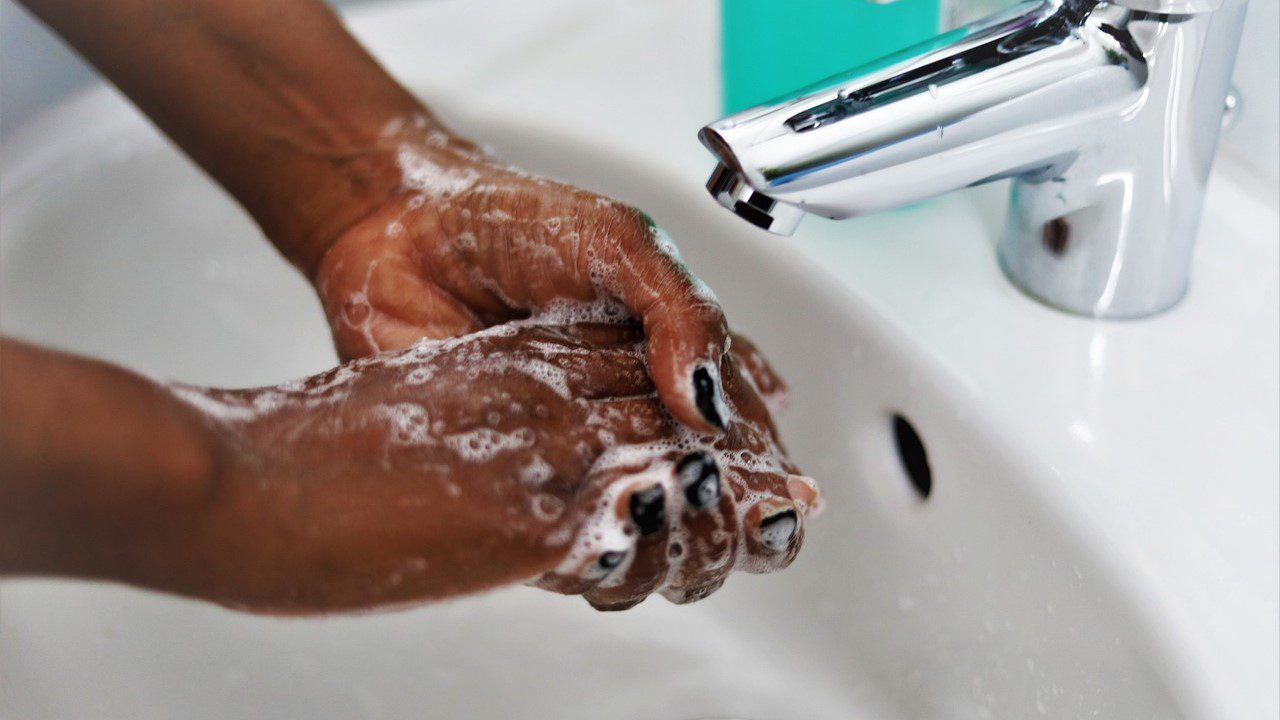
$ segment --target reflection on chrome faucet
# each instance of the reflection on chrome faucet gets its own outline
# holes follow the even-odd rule
[[[1142,317],[1171,307],[1186,293],[1191,254],[1245,12],[1245,0],[1052,0],[1022,4],[802,91],[778,104],[749,109],[703,127],[699,138],[720,159],[707,187],[721,203],[754,225],[790,235],[805,212],[840,219],[883,210],[968,186],[1012,178],[1012,197],[998,256],[1008,276],[1029,294],[1070,312],[1101,317]]]

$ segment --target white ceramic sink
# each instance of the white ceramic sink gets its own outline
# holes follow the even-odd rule
[[[7,582],[0,591],[0,667],[5,681],[0,710],[12,718],[288,717],[703,718],[1016,717],[1035,709],[1058,716],[1179,717],[1195,707],[1145,617],[1131,606],[1115,573],[1025,481],[1045,469],[1024,462],[985,429],[983,408],[872,311],[802,259],[696,196],[673,193],[668,182],[609,155],[584,158],[563,140],[475,120],[466,125],[518,164],[610,193],[646,208],[679,239],[690,263],[717,289],[735,325],[758,340],[794,385],[794,411],[782,423],[798,462],[825,483],[831,503],[798,562],[782,576],[736,577],[712,600],[687,608],[654,600],[627,614],[599,615],[579,601],[521,588],[451,605],[378,616],[307,621],[260,618],[117,587],[49,581]],[[334,363],[319,308],[306,283],[263,242],[245,216],[198,172],[137,120],[5,187],[3,237],[3,331],[189,382],[234,385],[276,383]],[[920,430],[935,477],[930,498],[920,498],[900,466],[890,425],[899,412]]]
[[[717,290],[735,327],[754,338],[793,385],[792,411],[780,423],[797,462],[822,481],[830,502],[795,565],[780,575],[736,577],[704,603],[678,608],[656,598],[625,614],[597,614],[580,601],[518,588],[456,603],[388,614],[316,620],[273,620],[115,586],[40,580],[0,582],[0,718],[572,718],[640,720],[888,718],[1246,718],[1275,716],[1276,558],[1277,327],[1275,209],[1238,193],[1239,180],[1215,177],[1192,297],[1174,313],[1147,324],[1100,324],[1055,313],[1021,296],[998,274],[992,249],[1001,205],[998,188],[843,224],[806,220],[794,242],[766,236],[719,209],[699,187],[709,164],[692,137],[713,114],[709,46],[692,41],[714,17],[673,2],[636,3],[614,16],[590,3],[566,0],[560,21],[503,0],[397,6],[364,14],[356,27],[378,55],[440,105],[468,105],[473,113],[446,112],[455,125],[520,165],[609,193],[643,207],[676,237],[692,266]],[[334,362],[324,320],[307,284],[269,248],[243,213],[117,97],[103,90],[81,98],[5,142],[0,238],[0,331],[117,361],[158,376],[217,385],[266,384],[321,370]],[[926,500],[907,481],[891,431],[894,413],[909,419],[926,446],[934,487]],[[481,59],[432,74],[443,58],[473,44]],[[518,83],[497,69],[516,57],[529,58]],[[628,81],[617,87],[597,83],[602,66]],[[660,41],[670,53],[635,59]],[[468,36],[463,16],[489,29]],[[671,111],[636,115],[661,100]],[[420,42],[427,26],[443,45]]]

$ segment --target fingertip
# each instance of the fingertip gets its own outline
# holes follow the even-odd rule
[[[599,555],[596,560],[598,571],[602,577],[620,566],[627,556],[626,550],[607,550]]]
[[[728,337],[727,325],[719,306],[714,303],[685,297],[671,302],[654,303],[644,315],[650,370],[661,399],[677,420],[694,429],[713,434],[725,429],[730,421],[720,364],[727,357]]]
[[[641,537],[645,537],[653,535],[664,529],[666,523],[665,500],[665,491],[661,484],[654,484],[649,486],[633,490],[629,495],[627,511],[631,521]]]
[[[825,500],[817,483],[810,477],[790,473],[787,478],[787,490],[791,498],[801,510],[803,515],[807,518],[813,518],[821,514],[825,507]]]
[[[677,421],[698,432],[713,435],[723,433],[731,422],[731,411],[727,402],[721,374],[717,363],[710,360],[695,360],[691,362],[674,363],[678,368],[665,371],[658,369],[664,367],[660,354],[663,348],[650,345],[650,366],[653,370],[652,377],[662,403]]]
[[[697,509],[707,508],[718,502],[722,493],[719,467],[714,458],[706,451],[698,451],[684,456],[677,464],[674,471],[678,482],[690,507]]]
[[[791,500],[774,497],[759,501],[744,514],[743,527],[748,552],[745,560],[740,565],[740,569],[753,574],[774,572],[789,565],[799,550],[803,535],[803,515],[797,503]]]
[[[761,519],[758,531],[761,545],[775,552],[781,552],[787,549],[798,532],[800,525],[799,516],[795,509],[788,508],[781,510]]]
[[[729,413],[718,369],[714,363],[701,363],[693,370],[690,380],[693,389],[694,403],[702,419],[717,430],[722,431],[727,427]]]
[[[600,601],[587,594],[586,599],[593,609],[602,612],[619,612],[631,609],[641,603],[646,598],[644,596],[619,602]]]
[[[676,421],[698,433],[712,435],[723,432],[724,416],[716,412],[710,419],[699,406],[699,383],[705,384],[705,379],[694,377],[694,372],[701,363],[673,362],[662,345],[651,338],[648,355],[650,374],[662,405]],[[714,406],[714,396],[704,399]]]
[[[711,582],[697,587],[683,588],[664,588],[661,593],[665,599],[674,604],[681,605],[693,603],[704,599],[723,587],[726,578],[721,577]]]

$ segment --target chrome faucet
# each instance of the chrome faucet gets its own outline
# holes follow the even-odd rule
[[[1175,305],[1187,289],[1193,245],[1245,13],[1245,0],[1049,0],[1025,3],[801,91],[791,98],[741,112],[703,127],[699,139],[720,161],[707,186],[718,202],[755,225],[789,236],[805,212],[836,219],[880,211],[964,187],[1012,178],[1011,199],[998,255],[1007,276],[1030,295],[1073,313],[1108,318],[1144,317]]]

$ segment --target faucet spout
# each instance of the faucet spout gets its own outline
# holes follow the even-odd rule
[[[727,165],[740,168],[745,181],[776,199],[826,217],[842,218],[880,211],[995,178],[1040,171],[1068,161],[1074,150],[1064,135],[1082,130],[1070,115],[1097,115],[1101,105],[1116,113],[1135,100],[1145,78],[1146,61],[1125,36],[1086,37],[1074,32],[1070,16],[1078,11],[1076,5],[1032,2],[947,34],[879,63],[879,69],[858,69],[823,88],[770,108],[749,110],[708,125],[701,132],[701,141]]]
[[[800,208],[782,203],[754,189],[735,171],[722,163],[717,165],[707,183],[707,189],[717,201],[740,217],[757,226],[776,234],[785,235],[793,234],[804,214]]]
[[[702,128],[699,139],[719,159],[719,200],[742,216],[722,189],[733,185],[734,204],[753,197],[767,215],[797,210],[838,219],[884,210],[976,184],[1013,178],[1013,198],[1000,253],[1006,272],[1029,293],[1056,306],[1087,315],[1125,317],[1149,314],[1174,304],[1185,291],[1190,251],[1244,13],[1240,0],[1041,0],[1025,3],[799,92],[794,98],[737,113]],[[775,231],[794,231],[795,221],[757,224]],[[1181,12],[1159,12],[1166,5]]]

